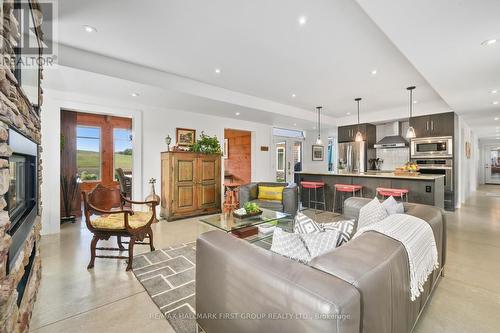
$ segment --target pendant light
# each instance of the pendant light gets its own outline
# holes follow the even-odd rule
[[[318,134],[316,142],[317,145],[321,145],[322,144],[321,135],[321,125],[320,114],[322,107],[323,106],[318,106],[316,107],[318,114]]]
[[[355,100],[357,103],[357,119],[358,117],[357,124],[358,126],[356,135],[355,136],[355,141],[358,142],[362,142],[363,140],[363,136],[360,130],[360,100],[361,102],[362,98],[356,98]]]
[[[411,87],[407,87],[407,89],[409,92],[409,110],[410,118],[412,117],[413,105],[413,90],[417,87],[413,86],[409,86]],[[416,137],[416,134],[414,128],[411,126],[410,125],[406,133],[406,138],[411,139]]]

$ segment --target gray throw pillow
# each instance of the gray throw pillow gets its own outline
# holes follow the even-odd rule
[[[371,224],[379,222],[389,216],[388,215],[386,210],[379,201],[378,198],[374,198],[374,199],[360,209],[357,230],[359,230],[364,227],[371,225]]]
[[[271,251],[292,259],[305,263],[309,262],[311,260],[311,256],[305,244],[301,237],[301,234],[295,233],[289,233],[284,231],[280,228],[277,228],[274,230],[272,242]]]
[[[325,253],[335,249],[337,247],[337,243],[339,234],[336,230],[327,231],[318,233],[300,234],[310,254],[311,259],[312,259]]]
[[[300,212],[298,212],[295,218],[294,225],[294,233],[304,234],[316,232],[321,232],[324,230],[316,222],[304,214]]]
[[[354,234],[355,230],[355,222],[354,218],[349,220],[343,220],[331,223],[323,223],[319,225],[326,231],[336,231],[339,233],[336,246],[338,247],[346,243],[351,239]]]
[[[399,202],[396,201],[394,197],[391,196],[382,202],[382,206],[386,209],[388,215],[399,214],[404,214],[404,207],[403,203]]]

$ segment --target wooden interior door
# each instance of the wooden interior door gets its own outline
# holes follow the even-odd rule
[[[214,155],[205,156],[201,155],[198,159],[197,172],[198,196],[199,201],[198,206],[199,209],[203,209],[216,208],[220,207],[220,163],[221,159],[220,156]]]
[[[173,158],[174,168],[173,182],[174,190],[173,188],[174,196],[172,206],[172,212],[175,213],[189,212],[197,209],[198,204],[197,201],[196,180],[197,164],[197,159],[195,154],[189,154],[175,154]]]

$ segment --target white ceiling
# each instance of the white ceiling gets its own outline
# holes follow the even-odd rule
[[[361,6],[439,93],[452,109],[463,116],[465,120],[481,138],[494,137],[496,126],[500,126],[500,121],[494,121],[494,117],[500,117],[500,104],[492,105],[493,100],[500,102],[500,0],[396,0],[356,0]],[[483,47],[482,42],[489,39],[499,39],[496,44]],[[496,95],[489,92],[496,89],[499,91]]]
[[[66,0],[59,1],[58,42],[79,49],[155,69],[262,99],[292,106],[297,110],[304,109],[304,119],[312,118],[310,111],[318,104],[324,106],[325,114],[339,118],[339,124],[354,120],[345,114],[355,110],[354,97],[363,97],[362,112],[371,114],[369,119],[383,121],[385,110],[392,117],[406,117],[407,99],[406,85],[416,85],[417,113],[444,112],[452,108],[467,117],[466,121],[476,128],[491,126],[490,114],[495,112],[487,90],[500,87],[500,43],[490,48],[479,46],[483,40],[500,36],[499,20],[493,16],[500,11],[498,0],[465,1],[461,0],[420,1],[398,0],[317,0],[313,1],[293,0],[216,0],[212,1],[192,0],[120,0]],[[190,108],[197,112],[203,109],[232,113],[239,105],[218,100],[214,95],[209,104],[195,96],[167,92],[171,97],[157,100],[166,106]],[[253,108],[240,110],[244,119],[262,122],[294,122],[296,118],[284,120],[283,115],[262,114]],[[92,25],[98,33],[86,33],[82,25]],[[301,15],[308,19],[303,27],[297,22]],[[219,75],[214,72],[215,67],[222,69]],[[100,93],[110,86],[101,86]],[[373,69],[377,70],[377,75],[370,75]],[[469,116],[473,111],[478,116]]]
[[[157,69],[247,94],[311,110],[317,105],[324,105],[326,114],[341,116],[355,109],[354,97],[364,97],[363,110],[378,111],[406,105],[407,97],[405,87],[413,83],[419,87],[417,96],[420,102],[442,101],[439,96],[353,0],[321,0],[306,2],[299,0],[261,0],[245,1],[223,0],[211,1],[189,0],[152,0],[139,2],[135,0],[108,1],[98,0],[65,0],[59,2],[59,43]],[[90,34],[81,28],[87,24],[95,27],[99,32]],[[298,25],[298,17],[307,16],[307,23],[303,26]],[[222,70],[220,75],[214,74],[215,67]],[[378,75],[371,76],[372,69],[377,69]]]

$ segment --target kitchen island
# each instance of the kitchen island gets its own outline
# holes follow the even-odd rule
[[[372,198],[376,197],[376,188],[380,187],[400,189],[409,189],[408,201],[411,202],[435,206],[440,208],[444,208],[444,175],[421,175],[413,176],[405,175],[401,176],[390,172],[367,172],[363,173],[341,172],[310,172],[305,171],[298,172],[300,181],[317,181],[324,182],[326,186],[325,192],[326,198],[326,209],[331,211],[333,210],[334,184],[354,184],[363,186],[363,197]],[[301,192],[303,205],[307,207],[308,199],[308,189]],[[341,201],[342,194],[338,193],[337,197],[336,210],[338,211],[341,206]],[[311,198],[314,198],[314,189],[311,192]],[[321,198],[320,190],[318,190],[319,198]],[[318,208],[323,208],[319,205]]]

